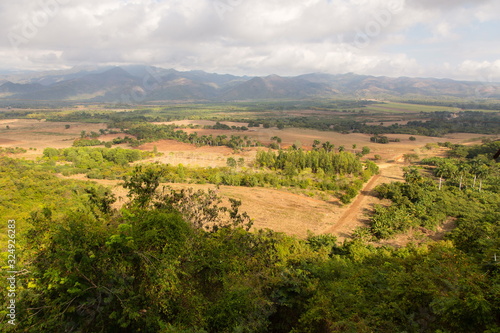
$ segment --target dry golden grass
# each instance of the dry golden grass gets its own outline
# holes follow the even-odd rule
[[[222,196],[236,198],[242,201],[242,210],[247,212],[255,221],[254,228],[266,228],[302,237],[306,236],[308,230],[314,233],[332,232],[341,239],[348,238],[351,231],[366,222],[365,213],[370,211],[373,204],[381,202],[370,194],[371,188],[383,182],[397,181],[402,179],[402,154],[416,152],[422,157],[441,153],[437,149],[430,151],[421,148],[427,144],[448,141],[455,143],[464,143],[480,136],[476,134],[455,134],[439,138],[416,136],[417,141],[410,141],[408,135],[387,135],[391,138],[400,138],[400,143],[380,144],[370,143],[368,134],[343,134],[305,129],[252,128],[248,131],[192,130],[201,134],[250,136],[264,143],[269,143],[272,136],[282,137],[284,147],[300,142],[306,148],[310,147],[314,139],[329,141],[337,146],[344,145],[348,151],[352,151],[352,145],[357,144],[356,152],[363,146],[369,146],[372,152],[366,157],[371,158],[376,154],[382,157],[380,164],[383,173],[350,205],[342,206],[335,200],[329,202],[283,191],[268,188],[220,187],[219,192]],[[73,140],[79,137],[82,130],[89,132],[105,128],[105,124],[69,123],[55,123],[33,120],[13,120],[0,120],[0,146],[7,147],[37,148],[37,151],[29,151],[22,157],[35,158],[41,155],[45,147],[63,148],[71,146]],[[235,155],[231,148],[223,147],[201,147],[169,140],[163,140],[143,145],[139,149],[150,150],[156,149],[165,155],[149,160],[163,163],[210,167],[225,166],[228,157],[233,156],[237,158],[243,157],[248,164],[253,160],[257,150],[267,148],[249,148]],[[99,181],[99,183],[112,187],[118,196],[125,197],[126,191],[119,186],[117,181]],[[176,188],[184,187],[207,188],[214,188],[214,185],[199,185],[171,184]],[[177,123],[192,124],[210,124],[205,121],[186,121]],[[100,138],[108,141],[119,135],[110,135]],[[70,129],[65,129],[66,124],[70,125]],[[396,242],[404,243],[409,239]]]

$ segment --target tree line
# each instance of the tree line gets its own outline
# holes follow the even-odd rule
[[[234,135],[229,136],[223,135],[214,136],[212,135],[203,135],[199,136],[197,132],[188,134],[188,133],[177,128],[176,125],[155,125],[147,123],[134,124],[129,128],[124,130],[125,133],[132,135],[137,139],[136,146],[146,142],[151,142],[164,139],[169,139],[192,144],[199,146],[226,146],[233,149],[241,149],[244,147],[249,147],[264,146],[261,142],[247,136],[242,137]]]
[[[305,151],[301,149],[296,149],[280,150],[277,152],[271,150],[267,151],[261,150],[257,152],[256,159],[256,166],[282,170],[286,173],[284,174],[294,175],[309,167],[313,173],[324,173],[332,175],[338,174],[343,175],[348,174],[357,175],[361,175],[364,170],[368,170],[373,174],[378,173],[378,167],[372,161],[366,161],[364,167],[359,157],[352,153],[345,151],[335,152],[332,145],[326,142],[323,148],[310,151]]]

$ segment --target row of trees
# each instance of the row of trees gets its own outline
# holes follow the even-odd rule
[[[400,124],[396,123],[389,126],[367,124],[366,117],[361,114],[358,116],[339,116],[331,115],[319,117],[317,115],[311,116],[304,116],[270,119],[266,119],[272,123],[279,121],[286,127],[301,128],[309,128],[327,131],[333,131],[341,133],[364,133],[383,136],[385,134],[406,134],[412,136],[417,135],[434,136],[438,137],[451,133],[468,133],[495,134],[500,132],[500,114],[496,112],[463,111],[458,113],[446,112],[427,112],[415,116],[421,118],[421,120],[412,120],[404,124]],[[402,116],[404,119],[407,115]]]
[[[352,178],[348,177],[329,176],[325,174],[314,174],[309,170],[305,170],[294,176],[287,175],[282,172],[267,170],[254,170],[243,168],[239,171],[233,167],[213,168],[203,168],[187,167],[180,164],[176,166],[166,165],[158,166],[163,171],[162,181],[174,183],[191,183],[202,184],[209,183],[219,185],[254,187],[272,187],[277,189],[288,190],[298,189],[317,192],[318,193],[326,193],[337,196],[342,199],[348,200],[344,193],[350,193],[349,199],[354,198],[362,187],[364,180],[370,177],[370,172],[366,170],[363,173],[363,177]],[[355,193],[351,193],[354,188]],[[234,161],[236,167],[237,162]]]
[[[286,157],[286,169],[247,169],[244,165],[244,158],[237,161],[233,158],[228,158],[228,167],[216,168],[204,168],[188,167],[181,165],[174,166],[163,164],[157,166],[161,173],[163,182],[209,184],[252,187],[256,186],[288,189],[309,190],[308,195],[313,195],[325,192],[338,197],[346,204],[355,197],[362,186],[378,169],[373,162],[362,163],[354,157],[353,161],[357,161],[352,173],[341,175],[336,173],[333,166],[325,169],[333,172],[325,172],[321,167],[314,171],[305,164],[303,169],[299,170],[292,167],[295,159],[295,153]],[[75,174],[86,174],[89,179],[120,179],[131,171],[130,163],[146,158],[151,157],[154,153],[136,150],[117,148],[112,149],[83,147],[75,147],[63,149],[45,148],[42,163],[48,170],[52,170],[67,176]],[[322,163],[331,163],[342,162],[343,153],[336,154],[341,159],[328,160],[322,160]],[[296,150],[297,158],[303,158],[306,152]],[[278,153],[279,159],[284,158],[283,151]],[[350,153],[344,153],[348,156],[355,156]],[[313,154],[321,154],[321,151],[317,151]],[[347,159],[346,164],[351,162]]]
[[[204,128],[207,129],[211,129],[228,130],[247,131],[248,129],[248,127],[244,126],[234,126],[236,125],[231,126],[221,123],[218,120],[215,125],[205,125]]]
[[[434,175],[439,178],[440,189],[444,180],[451,184],[456,184],[461,190],[463,186],[469,186],[481,190],[483,181],[491,175],[499,172],[497,165],[493,159],[493,155],[500,149],[500,141],[487,141],[481,145],[466,146],[458,145],[448,145],[451,149],[447,152],[450,158],[429,158],[421,161],[422,164],[436,166],[433,170]]]
[[[234,135],[229,136],[223,135],[214,136],[212,135],[205,135],[199,136],[197,132],[188,134],[187,132],[180,130],[174,125],[156,125],[145,123],[133,125],[129,128],[125,132],[136,137],[138,141],[138,144],[145,142],[150,142],[163,139],[170,139],[182,142],[189,143],[199,146],[226,146],[235,149],[241,149],[244,147],[251,147],[262,146],[262,143],[254,139],[247,136],[242,137]]]
[[[305,151],[301,149],[297,149],[279,150],[278,152],[261,150],[257,152],[255,163],[259,167],[264,167],[278,170],[282,170],[287,174],[292,176],[309,167],[313,173],[324,173],[333,175],[338,174],[349,174],[360,175],[364,169],[369,169],[374,174],[378,172],[378,168],[373,162],[367,161],[364,166],[357,155],[345,151],[335,152],[327,146],[328,142],[324,144],[327,148],[315,149],[311,151]]]
[[[367,161],[363,164],[357,155],[342,150],[338,152],[333,151],[333,145],[328,142],[324,143],[322,148],[318,148],[319,142],[315,141],[313,151],[305,151],[301,149],[295,149],[291,147],[287,150],[279,150],[277,153],[271,150],[267,151],[258,151],[256,157],[255,162],[256,166],[273,170],[278,170],[286,176],[292,179],[307,170],[320,179],[315,181],[314,178],[310,179],[318,184],[320,190],[340,190],[344,192],[336,194],[343,203],[348,203],[357,196],[358,192],[362,189],[362,184],[367,181],[374,175],[378,173],[378,166],[371,161]],[[346,187],[334,185],[351,176],[352,179]],[[338,178],[339,175],[344,177]]]

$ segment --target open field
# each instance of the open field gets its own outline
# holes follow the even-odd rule
[[[407,134],[387,134],[388,138],[401,140],[387,144],[370,143],[370,134],[355,133],[345,134],[329,131],[288,127],[281,130],[275,127],[250,127],[248,131],[205,129],[201,127],[216,124],[213,120],[188,119],[166,122],[158,122],[154,124],[175,124],[183,126],[198,126],[202,128],[184,128],[184,132],[216,136],[221,135],[247,137],[268,145],[273,137],[281,138],[281,147],[285,148],[294,145],[310,150],[314,140],[328,141],[337,147],[344,146],[347,151],[358,152],[365,146],[369,147],[371,152],[363,158],[374,160],[375,155],[381,156],[377,162],[381,169],[381,174],[372,178],[358,197],[349,205],[343,205],[333,197],[326,201],[318,198],[274,189],[221,186],[217,191],[224,197],[233,197],[242,201],[242,210],[247,211],[255,221],[254,228],[267,228],[305,238],[308,231],[315,233],[333,233],[341,240],[348,238],[352,230],[366,223],[366,214],[379,200],[372,195],[372,189],[379,183],[402,180],[403,154],[416,152],[422,158],[440,153],[435,149],[430,151],[422,148],[427,144],[446,142],[471,144],[486,138],[494,138],[498,136],[471,134],[453,134],[442,137],[433,137],[414,135],[416,141],[410,141]],[[108,128],[106,123],[70,122],[54,122],[32,119],[0,119],[0,147],[22,147],[29,151],[14,157],[34,159],[42,155],[43,149],[48,147],[59,148],[70,147],[75,139],[80,138],[81,131],[94,132]],[[155,150],[163,154],[137,163],[156,162],[197,167],[224,167],[229,157],[244,158],[246,168],[252,168],[256,152],[265,147],[247,147],[237,152],[227,147],[196,146],[172,140],[161,140],[140,145],[138,149],[151,151]],[[386,104],[375,104],[367,107],[365,117],[375,125],[383,121],[385,127],[396,122],[403,124],[421,111],[459,111],[453,108],[390,102]],[[244,106],[222,106],[180,105],[168,108],[169,112],[181,114],[186,107],[193,107],[191,114],[196,115],[218,114],[227,116],[231,113],[238,116],[246,115],[261,116],[267,112],[276,115],[285,115],[284,111],[275,109],[256,112]],[[299,109],[286,111],[286,116],[312,116],[326,114],[349,117],[363,117],[363,114],[321,109]],[[117,196],[125,197],[125,190],[118,185],[119,181],[100,180],[99,183],[112,187]],[[214,188],[214,185],[169,184],[175,187]],[[102,141],[110,141],[125,134],[107,134],[98,138]],[[220,121],[229,126],[245,127],[249,123]],[[85,111],[99,112],[98,107],[78,108]],[[159,114],[165,109],[150,107],[152,114]],[[71,177],[83,179],[83,174]],[[121,147],[129,147],[122,143]],[[404,243],[407,239],[398,242]]]
[[[344,145],[348,151],[359,151],[362,146],[368,146],[372,152],[365,157],[373,160],[373,155],[380,155],[382,159],[378,162],[381,168],[381,175],[374,177],[365,187],[359,196],[349,205],[341,205],[337,199],[326,201],[276,189],[221,186],[217,191],[224,197],[233,197],[242,201],[242,210],[247,212],[255,220],[254,229],[266,228],[302,237],[307,236],[308,231],[315,233],[332,233],[342,240],[348,238],[352,230],[366,223],[366,214],[379,200],[372,195],[372,189],[379,183],[402,180],[403,154],[416,152],[422,157],[430,156],[440,153],[435,149],[430,151],[421,148],[427,144],[448,141],[455,143],[472,143],[486,137],[495,137],[473,134],[455,134],[440,138],[420,136],[416,136],[417,141],[410,141],[406,135],[387,135],[391,138],[399,138],[401,142],[386,144],[376,144],[369,142],[369,134],[344,134],[306,129],[288,129],[266,128],[260,127],[245,131],[236,131],[201,129],[185,129],[203,135],[246,135],[268,144],[271,137],[278,136],[283,139],[282,148],[294,144],[300,144],[306,149],[310,148],[313,140],[329,141],[337,147]],[[55,123],[33,120],[13,120],[2,120],[0,132],[0,146],[9,147],[38,148],[17,156],[27,158],[35,158],[41,155],[44,148],[49,147],[61,148],[70,147],[74,139],[79,137],[81,131],[97,131],[105,126],[104,124],[68,123],[71,128],[65,129],[66,123]],[[268,149],[252,147],[236,153],[227,147],[196,146],[171,140],[162,140],[142,145],[138,149],[151,150],[155,149],[164,154],[146,161],[204,167],[216,167],[225,166],[228,157],[244,158],[246,167],[251,167],[257,149]],[[125,198],[126,193],[118,181],[100,180],[101,184],[112,187],[117,196]],[[212,185],[169,184],[175,188],[191,187],[198,188],[216,188]],[[186,125],[210,125],[214,122],[189,120],[175,123]],[[119,134],[101,136],[101,140],[109,141]],[[86,179],[81,174],[70,178]],[[404,239],[396,242],[401,244],[409,240]],[[227,123],[240,127],[240,123]],[[356,144],[356,149],[352,149],[352,144]],[[123,198],[118,204],[123,204]]]
[[[390,102],[384,102],[384,104],[373,104],[368,107],[367,106],[367,110],[373,111],[393,113],[425,112],[445,111],[452,112],[458,112],[462,110],[456,107],[442,106],[423,105],[417,104],[404,103]]]
[[[171,183],[163,184],[178,189],[186,188],[203,189],[215,189],[224,198],[235,198],[242,201],[241,210],[247,212],[254,220],[253,229],[268,229],[293,235],[303,238],[307,236],[309,231],[315,234],[329,233],[337,236],[340,241],[350,238],[352,231],[358,227],[366,226],[367,217],[375,204],[386,204],[385,200],[380,200],[373,195],[373,188],[380,184],[395,181],[403,181],[403,175],[402,168],[407,165],[402,160],[401,155],[397,155],[392,162],[380,164],[380,175],[374,176],[365,186],[358,197],[349,205],[343,205],[336,199],[331,198],[327,201],[269,188],[250,187],[217,186],[209,184],[176,184]],[[121,181],[101,180],[92,180],[98,183],[112,188],[115,194],[119,199],[114,207],[119,207],[127,201],[125,189],[119,185]],[[399,246],[415,240],[414,234],[400,236],[394,239],[383,243]],[[195,162],[189,160],[186,155],[186,165],[190,162],[194,165],[203,166],[216,166],[217,162],[199,159]],[[432,156],[441,155],[443,151],[438,148],[421,155],[425,156]],[[68,178],[86,180],[84,175],[76,175]],[[169,163],[168,159],[161,157],[158,161]],[[181,148],[172,146],[171,150]],[[201,150],[199,156],[204,156]],[[435,233],[427,236],[433,237]]]
[[[94,124],[70,122],[66,123],[41,121],[34,119],[9,119],[7,120],[0,120],[0,140],[9,140],[1,145],[7,147],[21,147],[26,149],[33,148],[41,150],[48,147],[59,148],[63,148],[71,146],[74,140],[80,137],[80,133],[84,130],[88,132],[95,131],[106,128],[106,124]],[[66,129],[66,124],[71,127]]]

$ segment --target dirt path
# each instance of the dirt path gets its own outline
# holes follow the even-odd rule
[[[361,217],[362,213],[360,208],[366,199],[368,195],[371,195],[372,189],[377,185],[381,175],[375,175],[366,185],[364,188],[356,198],[354,202],[352,202],[346,211],[342,215],[339,219],[336,224],[325,230],[321,233],[337,234],[343,238],[347,237],[346,230],[352,230],[356,227],[352,224],[356,224]]]
[[[372,209],[374,204],[383,202],[374,196],[373,189],[380,184],[395,181],[403,181],[403,173],[401,169],[404,165],[397,163],[392,163],[390,164],[383,164],[379,165],[380,169],[380,174],[376,175],[368,182],[360,193],[352,203],[351,203],[334,224],[320,233],[327,234],[325,233],[336,235],[341,242],[347,238],[350,238],[351,232],[358,227],[365,226],[368,221],[367,214]]]

